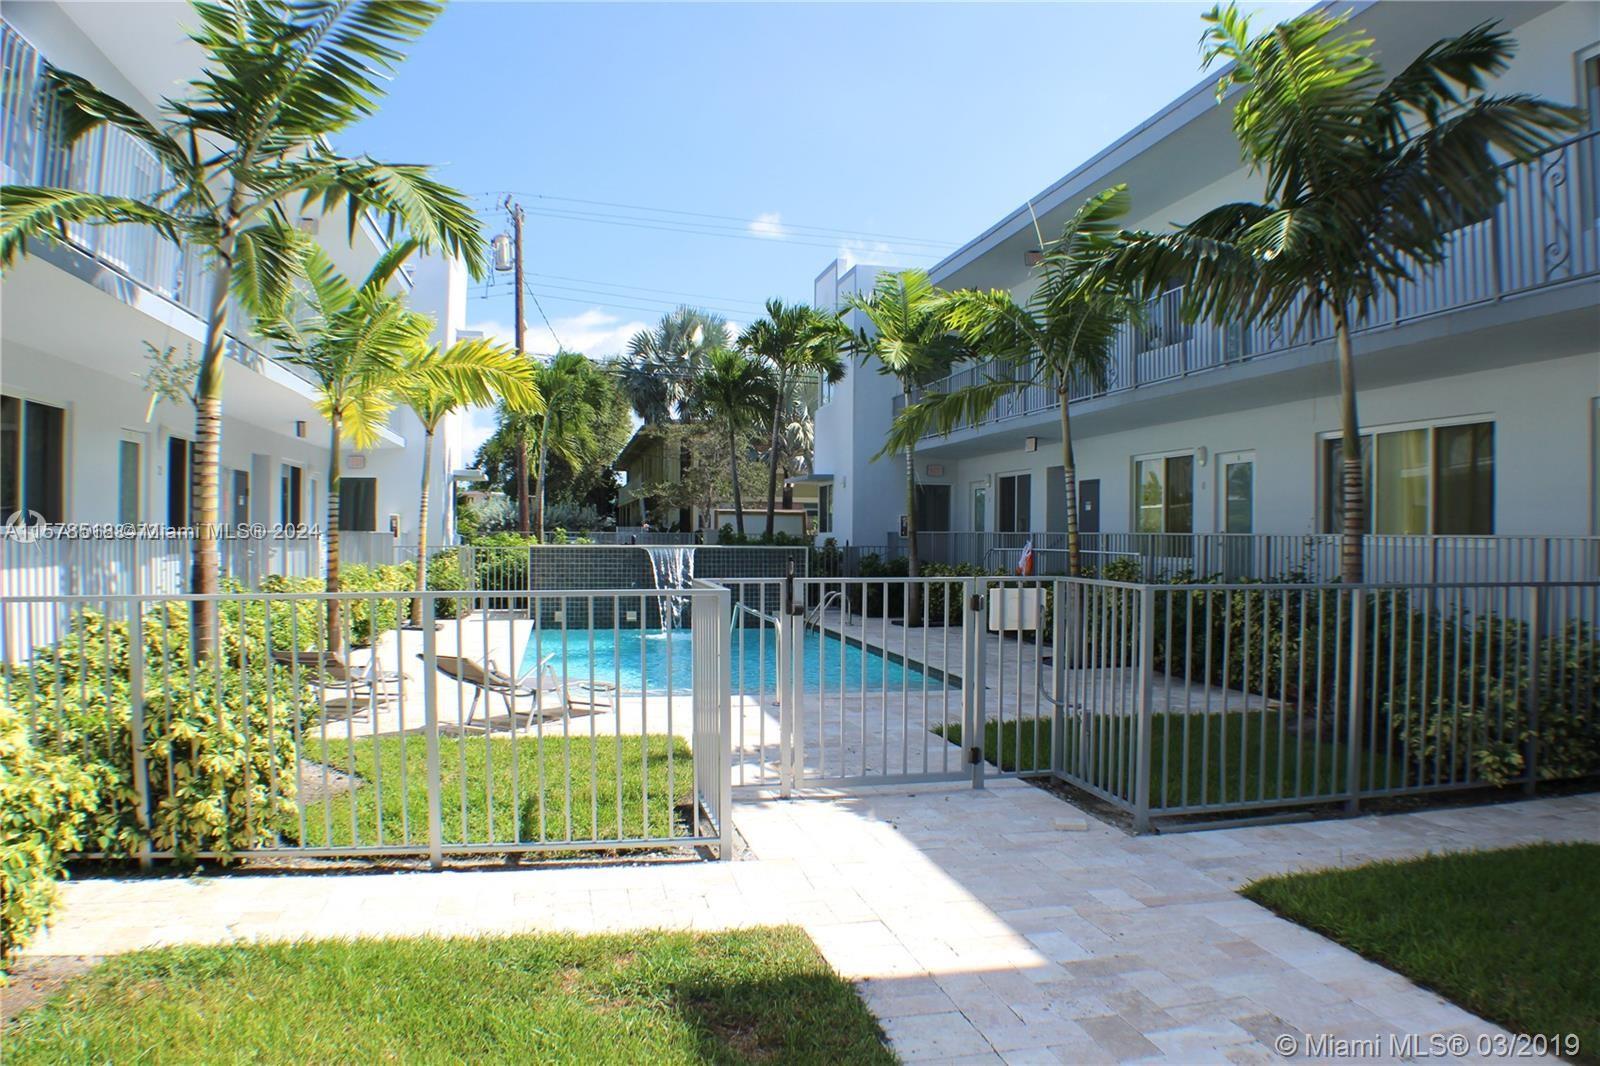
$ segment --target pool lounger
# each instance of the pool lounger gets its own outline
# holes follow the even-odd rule
[[[486,716],[488,712],[486,695],[500,695],[513,719],[518,712],[514,705],[515,699],[533,700],[533,707],[522,707],[521,713],[546,719],[562,717],[573,714],[585,714],[612,709],[612,703],[601,699],[598,690],[575,684],[562,687],[556,682],[554,673],[542,663],[536,678],[531,680],[526,674],[516,679],[497,669],[492,659],[487,667],[475,660],[463,656],[437,655],[438,670],[460,683],[470,686],[474,691],[465,725],[472,723],[480,700],[484,700]]]

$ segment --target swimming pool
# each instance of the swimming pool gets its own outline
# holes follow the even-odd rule
[[[692,689],[692,633],[687,629],[570,629],[543,629],[526,644],[520,669],[525,672],[550,655],[558,673],[564,658],[569,681],[587,681],[592,663],[594,680],[618,683],[623,693],[666,693],[670,668],[671,691],[687,693]],[[923,673],[841,640],[839,636],[806,630],[804,658],[806,691],[815,693],[820,682],[828,691],[837,691],[842,682],[846,690],[893,690],[924,685]],[[775,690],[776,631],[765,628],[732,630],[731,667],[733,691],[748,694],[770,693]],[[938,679],[929,676],[928,688],[938,688]]]

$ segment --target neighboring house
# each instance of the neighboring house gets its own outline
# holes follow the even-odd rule
[[[1509,199],[1493,217],[1462,227],[1445,264],[1423,273],[1356,335],[1360,414],[1371,456],[1371,532],[1390,536],[1541,534],[1575,537],[1600,532],[1600,139],[1600,24],[1593,3],[1381,3],[1357,4],[1355,22],[1373,35],[1391,74],[1436,39],[1495,18],[1518,39],[1519,53],[1493,91],[1534,93],[1590,109],[1590,132],[1517,169]],[[1246,328],[1183,323],[1176,291],[1157,301],[1143,327],[1123,332],[1106,391],[1072,400],[1082,529],[1091,534],[1327,534],[1335,530],[1338,387],[1330,329],[1295,338],[1272,323]],[[1119,181],[1131,187],[1133,228],[1162,229],[1226,201],[1258,198],[1209,74],[1200,84],[936,265],[930,274],[943,288],[1000,287],[1026,294],[1035,213],[1048,240],[1084,198]],[[923,528],[930,548],[977,562],[999,534],[1045,539],[1066,529],[1055,393],[1037,388],[1002,401],[982,424],[922,441],[916,471],[925,486]],[[831,480],[829,535],[860,546],[893,544],[903,508],[903,461],[871,461],[901,400],[892,380],[858,368],[818,411],[816,477]],[[833,264],[815,281],[818,305],[837,306],[846,292],[869,290],[876,269]]]
[[[617,526],[622,527],[640,527],[647,521],[657,530],[666,531],[675,527],[683,532],[702,528],[700,507],[663,508],[649,490],[680,481],[689,464],[687,449],[670,445],[662,436],[647,426],[640,426],[612,465],[624,480],[618,489]]]
[[[37,512],[50,522],[188,525],[194,410],[183,401],[160,401],[151,418],[141,377],[149,365],[145,343],[198,357],[204,334],[205,265],[197,251],[168,243],[141,227],[85,228],[63,242],[37,242],[5,274],[0,342],[0,513]],[[148,195],[164,184],[158,162],[130,138],[111,132],[86,138],[69,150],[39,124],[38,87],[47,61],[83,75],[152,116],[162,95],[177,94],[198,69],[199,53],[172,18],[153,18],[147,5],[32,2],[6,6],[0,29],[5,93],[0,118],[0,177],[7,183],[58,184],[134,196]],[[238,315],[224,383],[221,518],[224,523],[322,525],[326,517],[327,425],[314,407],[312,386],[297,369],[275,360]],[[345,454],[341,517],[350,556],[386,558],[394,543],[415,543],[422,431],[408,410],[399,408],[374,448]],[[467,281],[461,264],[423,257],[394,282],[416,308],[436,315],[441,340],[452,341],[464,313]],[[359,280],[388,243],[370,220],[347,241],[343,214],[326,222],[314,215],[292,220],[319,238],[342,269]],[[225,564],[235,576],[257,576],[265,569],[314,569],[321,545],[305,540],[293,545],[223,546]],[[450,474],[463,461],[460,418],[446,424],[434,446],[433,498],[450,499]],[[452,508],[435,506],[429,538],[440,545],[452,537]],[[162,548],[168,575],[180,572],[186,545]],[[27,592],[70,591],[37,579]]]

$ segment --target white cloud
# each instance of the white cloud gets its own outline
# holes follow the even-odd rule
[[[781,222],[781,214],[775,211],[760,214],[748,224],[748,230],[753,235],[770,239],[782,240],[788,236],[788,232]]]
[[[886,242],[873,242],[853,239],[842,242],[837,251],[837,258],[842,261],[844,270],[863,263],[878,265],[895,265],[899,260]]]

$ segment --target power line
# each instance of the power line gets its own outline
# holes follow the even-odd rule
[[[558,351],[566,350],[543,308],[537,293],[535,293],[530,284],[525,284],[526,292],[532,299],[534,304],[557,346]]]
[[[659,293],[695,299],[708,300],[724,304],[748,304],[755,309],[765,308],[762,302],[695,292],[630,285],[607,280],[587,279],[559,275],[530,272],[530,276],[550,280],[570,282],[587,285],[596,285],[616,289],[652,293]]]
[[[675,309],[679,304],[672,301],[660,301],[654,306],[644,306],[576,296],[561,296],[545,292],[544,298],[553,302],[565,302],[578,305],[601,307],[609,309],[632,311],[653,315],[660,315]],[[698,309],[709,311],[730,317],[739,318],[748,315],[749,311],[737,311],[711,306],[702,306]],[[472,293],[470,298],[479,299],[491,298],[497,294],[489,292]],[[648,302],[647,297],[637,298]]]
[[[753,220],[738,216],[599,200],[526,192],[520,192],[515,194],[537,199],[685,216],[729,221],[749,225]],[[954,242],[878,232],[849,230],[782,221],[781,225],[786,229],[810,231],[819,235],[853,238],[874,238],[903,243],[911,243],[947,249],[955,247]]]
[[[669,296],[652,296],[647,293],[626,292],[603,288],[594,288],[583,286],[572,286],[540,281],[540,292],[554,291],[669,305],[674,307],[687,305],[719,310],[723,313],[733,313],[739,316],[749,316],[763,314],[763,306],[754,304],[732,312],[723,309],[728,306],[720,302],[708,303],[712,298],[689,300],[680,299]]]

